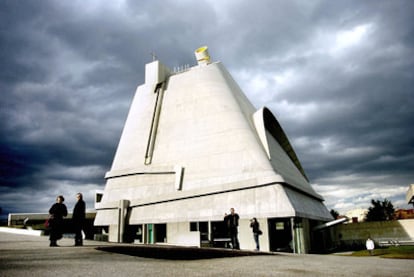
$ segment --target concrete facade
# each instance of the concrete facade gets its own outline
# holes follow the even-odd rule
[[[105,176],[107,181],[100,203],[96,204],[97,214],[94,225],[109,226],[109,240],[121,242],[132,236],[134,242],[149,243],[166,243],[182,245],[201,245],[224,239],[222,221],[225,214],[232,206],[240,216],[239,239],[242,248],[252,248],[253,239],[249,223],[250,218],[257,217],[264,233],[261,237],[262,250],[274,250],[289,246],[296,252],[306,253],[311,249],[312,226],[333,219],[323,203],[323,198],[313,190],[288,139],[273,114],[266,107],[256,110],[220,61],[211,64],[206,46],[195,51],[199,65],[174,73],[158,61],[146,65],[145,83],[137,88],[110,171]],[[275,238],[278,234],[283,234],[283,243]]]

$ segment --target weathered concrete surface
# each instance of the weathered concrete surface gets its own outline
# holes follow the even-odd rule
[[[93,241],[85,241],[85,247],[73,247],[73,239],[62,239],[59,243],[62,247],[49,248],[47,237],[32,236],[0,232],[0,276],[170,276],[308,276],[411,276],[414,269],[414,260],[398,260],[384,259],[377,257],[348,257],[336,255],[301,255],[285,254],[259,255],[208,259],[180,260],[146,258],[99,250],[98,247],[118,247],[118,244]]]

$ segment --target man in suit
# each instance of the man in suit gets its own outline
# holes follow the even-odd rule
[[[80,192],[76,194],[77,201],[74,207],[72,218],[72,220],[75,232],[75,246],[82,246],[83,242],[82,231],[85,219],[85,214],[86,206],[84,201],[83,200],[83,196]]]

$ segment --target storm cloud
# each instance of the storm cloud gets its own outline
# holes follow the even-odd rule
[[[4,214],[11,212],[46,212],[57,194],[65,194],[69,208],[73,206],[75,192],[83,191],[89,208],[93,208],[93,194],[105,186],[104,174],[109,170],[136,87],[144,81],[145,64],[152,61],[152,52],[163,63],[171,68],[195,64],[193,50],[207,44],[213,60],[222,61],[257,109],[265,105],[275,114],[288,136],[315,190],[325,198],[327,207],[343,212],[355,208],[368,208],[371,199],[389,198],[396,207],[406,208],[405,195],[409,184],[414,183],[414,133],[411,128],[414,117],[414,1],[278,1],[270,0],[248,1],[159,1],[0,1],[0,133],[0,205]]]

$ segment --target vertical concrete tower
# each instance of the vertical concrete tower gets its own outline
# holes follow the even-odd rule
[[[312,226],[333,219],[323,203],[323,198],[313,190],[287,137],[273,114],[266,107],[256,110],[220,61],[211,63],[207,47],[201,47],[194,52],[199,65],[173,72],[158,61],[147,64],[145,70],[145,83],[138,87],[130,109],[110,171],[106,175],[106,186],[100,203],[96,204],[97,213],[95,226],[109,226],[109,241],[145,243],[165,243],[178,245],[215,246],[225,245],[227,241],[223,217],[233,206],[240,217],[239,236],[241,248],[254,249],[249,219],[256,216],[263,231],[261,246],[263,250],[307,253],[313,248]]]

